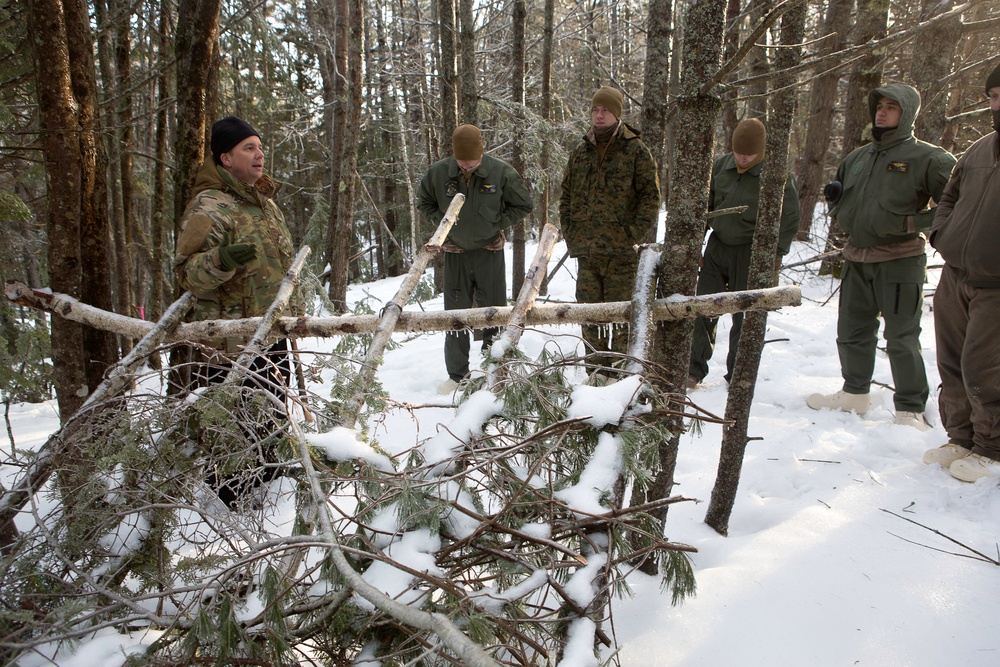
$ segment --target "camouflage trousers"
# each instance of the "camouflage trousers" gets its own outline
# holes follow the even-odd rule
[[[631,300],[639,258],[629,249],[616,256],[594,255],[578,258],[578,275],[576,287],[576,300],[580,303],[593,303],[627,301]],[[620,356],[628,353],[629,327],[625,323],[605,326],[582,325],[582,334],[589,354],[593,354],[592,363],[609,369]]]

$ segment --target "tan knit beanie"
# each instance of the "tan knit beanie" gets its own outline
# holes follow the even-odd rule
[[[763,154],[766,140],[766,130],[764,125],[758,118],[751,118],[739,122],[732,135],[732,152],[746,155]]]
[[[475,126],[468,124],[464,124],[457,127],[453,134],[453,155],[456,160],[466,161],[479,160],[482,156],[484,151],[482,137],[480,130]]]
[[[609,86],[602,87],[594,94],[591,105],[591,109],[596,106],[601,106],[614,114],[616,118],[620,119],[622,115],[624,99],[622,92]]]

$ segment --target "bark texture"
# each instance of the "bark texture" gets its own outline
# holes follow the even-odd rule
[[[732,379],[730,383],[718,472],[705,521],[721,534],[726,534],[740,479],[748,436],[749,419],[764,343],[767,319],[767,312],[752,312],[747,314],[740,337]],[[779,74],[772,83],[777,92],[773,95],[767,136],[766,155],[760,178],[760,202],[751,255],[748,286],[757,289],[773,285],[775,275],[774,266],[787,172],[786,167],[789,151],[789,135],[795,110],[794,76]],[[781,23],[781,41],[784,46],[778,53],[777,67],[780,73],[799,63],[805,22],[805,6],[800,4],[783,15]]]

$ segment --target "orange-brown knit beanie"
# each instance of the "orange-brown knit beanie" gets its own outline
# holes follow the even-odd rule
[[[622,115],[624,99],[622,92],[610,86],[604,86],[597,91],[592,98],[591,109],[596,106],[601,106],[614,114],[616,118],[620,119]]]
[[[760,155],[764,152],[766,137],[766,130],[764,125],[757,117],[740,121],[732,134],[732,152],[744,155]]]
[[[456,160],[467,161],[479,160],[482,156],[484,151],[482,137],[480,130],[475,126],[468,124],[464,124],[457,127],[453,134],[453,155]]]

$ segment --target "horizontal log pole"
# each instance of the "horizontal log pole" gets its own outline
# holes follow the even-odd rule
[[[774,288],[688,297],[678,295],[654,301],[653,320],[658,321],[687,319],[699,316],[714,317],[727,313],[777,309],[801,304],[801,292],[797,286],[783,286]],[[67,319],[118,334],[141,338],[153,327],[154,323],[108,312],[85,305],[75,299],[46,291],[32,290],[20,283],[7,283],[4,294],[13,302],[52,312]],[[405,311],[400,314],[394,331],[403,333],[503,327],[507,325],[513,308],[508,306],[431,312]],[[598,325],[629,322],[632,306],[628,301],[587,304],[568,303],[554,304],[537,304],[527,315],[526,326],[562,324],[587,324]],[[380,319],[378,315],[346,316],[279,318],[274,328],[275,335],[303,338],[375,333]],[[194,341],[226,337],[250,339],[260,322],[261,317],[237,320],[211,320],[182,324],[166,340],[175,342],[183,340]]]

